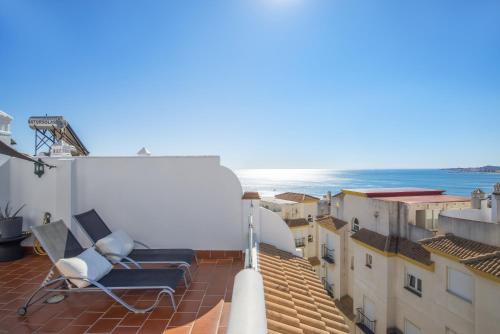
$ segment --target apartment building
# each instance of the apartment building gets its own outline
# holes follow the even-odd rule
[[[314,221],[318,214],[318,206],[320,199],[310,195],[300,193],[288,192],[279,194],[274,197],[262,197],[260,205],[265,208],[276,213],[286,222],[293,234],[297,249],[304,258],[309,259],[312,266],[316,269],[319,265],[318,253],[315,241],[316,233],[316,229]]]
[[[260,205],[278,214],[283,219],[292,219],[305,218],[311,223],[318,214],[318,204],[321,200],[319,198],[309,195],[301,193],[287,192],[276,195],[273,197],[263,197]]]
[[[500,307],[498,279],[500,275],[498,252],[500,229],[496,218],[492,218],[498,207],[494,193],[490,204],[482,191],[473,195],[473,208],[468,198],[446,195],[443,191],[428,189],[351,189],[332,196],[331,216],[318,219],[318,247],[321,251],[319,274],[325,284],[326,291],[331,291],[339,306],[350,320],[351,332],[361,333],[498,333],[500,320],[492,311]]]

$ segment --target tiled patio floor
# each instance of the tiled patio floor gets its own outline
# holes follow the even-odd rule
[[[24,259],[8,263],[0,263],[0,333],[157,333],[196,334],[225,333],[228,320],[234,277],[242,268],[241,260],[224,259],[214,260],[200,260],[200,264],[192,266],[193,281],[188,288],[177,287],[175,297],[178,303],[178,311],[174,313],[167,295],[163,297],[158,308],[147,314],[135,314],[131,313],[102,293],[71,293],[62,303],[49,305],[41,301],[31,307],[24,318],[16,315],[18,307],[22,305],[26,298],[42,281],[51,265],[47,257],[28,255]],[[130,290],[124,293],[124,297],[128,302],[140,307],[150,305],[156,293],[148,290],[134,291]]]

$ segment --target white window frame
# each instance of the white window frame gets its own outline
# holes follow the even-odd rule
[[[405,273],[405,288],[416,294],[420,297],[422,296],[423,290],[423,284],[422,280],[418,274],[406,270]],[[414,279],[413,284],[414,282],[414,286],[412,286],[412,278]],[[420,284],[420,290],[418,289]]]
[[[474,297],[474,280],[473,276],[464,272],[459,270],[452,267],[447,267],[446,276],[447,274],[446,281],[446,288],[447,292],[459,298],[468,303],[473,303]],[[450,270],[461,274],[462,275],[467,276],[471,281],[470,280],[471,286],[471,298],[469,298],[459,291],[454,291],[450,286]]]
[[[366,267],[370,268],[370,270],[373,266],[373,258],[371,254],[367,253],[366,252],[365,259],[365,263]]]
[[[422,333],[422,332],[421,328],[416,325],[411,321],[405,318],[404,321],[404,334],[408,334],[408,325],[410,325],[412,326],[419,331],[420,334]]]

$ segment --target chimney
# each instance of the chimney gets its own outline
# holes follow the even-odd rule
[[[491,202],[491,208],[492,212],[491,215],[491,219],[493,223],[500,223],[500,183],[495,183],[494,188],[492,195]]]
[[[10,124],[13,118],[11,116],[4,112],[0,110],[0,140],[7,144],[8,146],[12,145],[11,138]]]
[[[482,200],[486,199],[484,198],[486,197],[484,192],[479,188],[476,188],[471,194],[471,208],[474,209],[481,209],[481,206]]]
[[[151,152],[145,147],[144,147],[140,149],[137,153],[138,156],[151,156]]]

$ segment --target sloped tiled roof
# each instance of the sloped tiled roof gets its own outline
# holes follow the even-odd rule
[[[321,263],[318,257],[314,256],[315,257],[309,257],[308,259],[309,263],[313,266],[317,266],[321,264]]]
[[[347,223],[347,222],[331,216],[322,216],[324,217],[317,218],[317,220],[318,224],[328,230],[332,231],[336,231],[348,224]]]
[[[320,200],[319,198],[309,195],[301,193],[288,192],[284,192],[286,193],[279,194],[274,197],[277,198],[301,203],[308,202],[315,202]]]
[[[308,261],[304,259],[278,249],[268,244],[261,243],[259,249],[259,266],[262,277],[263,275],[268,333],[299,334],[312,333],[325,334],[332,333],[337,334],[350,332],[343,317],[331,298],[327,294]]]
[[[466,266],[473,270],[481,272],[491,276],[493,278],[500,281],[500,251],[496,251],[496,252],[483,255],[467,259],[462,261]]]
[[[405,238],[394,236],[386,236],[370,230],[363,228],[351,236],[353,239],[363,243],[382,252],[388,253],[388,255],[395,254],[401,255],[409,259],[420,263],[429,266],[433,264],[430,258],[430,252],[428,251],[418,243],[413,242]]]
[[[430,251],[448,255],[459,260],[464,260],[469,258],[487,254],[500,250],[500,248],[471,240],[459,237],[452,234],[446,234],[427,239],[424,239],[419,242]]]
[[[285,219],[286,224],[290,227],[293,228],[293,227],[308,226],[309,224],[307,220],[303,218],[298,218],[300,219]]]
[[[242,199],[245,199],[256,200],[260,199],[260,196],[258,192],[245,192],[242,197]]]

